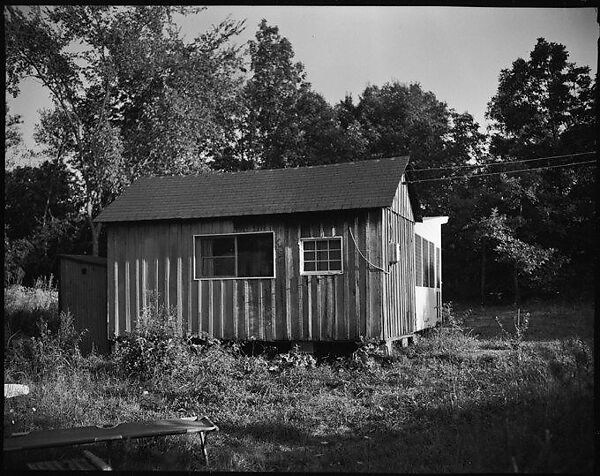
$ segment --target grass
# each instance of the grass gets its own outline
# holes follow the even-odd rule
[[[32,388],[28,396],[5,400],[4,425],[14,431],[207,414],[221,429],[207,438],[211,471],[440,472],[593,472],[593,367],[590,346],[593,330],[593,309],[589,306],[535,305],[526,310],[530,313],[529,327],[521,341],[502,333],[493,317],[498,316],[507,331],[512,331],[513,308],[501,307],[475,310],[469,314],[457,307],[455,326],[435,329],[407,349],[397,349],[392,357],[382,357],[371,347],[355,356],[322,359],[314,366],[312,360],[294,351],[268,359],[263,355],[252,357],[215,342],[198,346],[195,353],[168,333],[160,338],[169,345],[151,347],[156,364],[142,371],[124,374],[125,363],[135,361],[135,345],[124,342],[125,351],[108,358],[93,355],[84,358],[68,350],[76,339],[57,341],[55,334],[48,334],[42,352],[51,355],[66,355],[59,365],[28,367],[16,353],[21,348],[12,342],[5,358],[5,375]],[[114,443],[111,455],[113,467],[123,470],[206,470],[199,459],[199,440],[191,436]],[[67,450],[46,450],[42,458],[67,455]],[[108,459],[107,447],[98,444],[95,453]],[[155,334],[149,331],[144,335],[149,343]]]
[[[54,286],[52,276],[48,279],[38,279],[34,287],[27,287],[19,285],[13,285],[4,289],[4,320],[5,340],[14,334],[29,335],[34,335],[38,333],[37,322],[41,319],[48,323],[51,327],[56,328],[58,324],[58,292]]]

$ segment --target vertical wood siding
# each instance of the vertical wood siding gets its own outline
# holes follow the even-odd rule
[[[392,210],[401,216],[413,222],[415,221],[413,212],[408,192],[408,187],[401,183],[405,181],[405,176],[403,175],[393,200],[392,204],[390,208]]]
[[[328,341],[337,340],[356,340],[361,336],[383,338],[382,318],[383,310],[383,280],[381,272],[371,268],[359,254],[349,233],[350,228],[362,252],[373,264],[383,267],[381,208],[351,212],[313,213],[266,217],[247,217],[232,219],[113,224],[108,226],[108,273],[109,329],[117,335],[133,328],[144,304],[149,304],[150,292],[158,292],[160,301],[176,308],[183,330],[193,333],[205,331],[218,338],[256,339],[273,341],[290,340]],[[275,278],[193,280],[193,235],[244,232],[273,231],[275,243]],[[343,236],[343,274],[301,276],[299,239],[306,237],[327,237]]]
[[[406,185],[400,184],[391,208],[382,209],[382,217],[383,227],[381,235],[383,254],[383,261],[390,274],[384,275],[383,280],[383,313],[384,339],[393,339],[412,334],[415,330],[416,326],[415,295],[415,266],[414,257],[415,247],[414,220]],[[398,262],[394,264],[389,265],[390,247],[393,243],[400,243],[400,256]]]

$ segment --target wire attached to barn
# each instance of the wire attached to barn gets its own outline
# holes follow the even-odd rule
[[[370,262],[366,256],[362,253],[354,236],[350,227],[348,227],[348,230],[357,250],[360,255],[371,267],[376,269],[386,274],[390,274],[390,272]]]
[[[441,177],[426,179],[412,180],[401,182],[405,184],[438,181],[459,179],[466,178],[470,178],[488,176],[502,174],[509,174],[533,171],[558,168],[572,166],[596,164],[595,159],[590,161],[576,162],[572,163],[548,166],[530,168],[515,170],[498,171],[494,172],[466,175],[461,175],[446,177]]]

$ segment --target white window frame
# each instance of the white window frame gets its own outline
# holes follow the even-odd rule
[[[299,242],[300,260],[300,275],[338,275],[343,274],[344,270],[344,245],[342,236],[322,236],[318,237],[310,237],[300,238]],[[341,269],[337,270],[305,271],[304,266],[304,243],[310,241],[331,240],[338,239],[340,243],[340,255]],[[315,250],[316,252],[316,245]]]
[[[193,281],[216,280],[238,280],[261,279],[276,279],[276,251],[275,232],[271,230],[266,230],[264,231],[241,232],[225,233],[201,234],[196,234],[192,235],[193,273]],[[273,251],[273,271],[272,276],[243,277],[233,276],[225,276],[221,277],[217,276],[211,277],[198,277],[196,274],[197,269],[196,262],[196,247],[195,245],[197,237],[207,237],[212,238],[219,237],[223,237],[252,234],[270,234],[272,235]],[[236,270],[237,272],[237,262],[238,258],[237,251],[237,240],[235,240],[235,250]]]

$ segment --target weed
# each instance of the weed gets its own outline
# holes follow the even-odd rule
[[[517,311],[517,315],[513,317],[514,332],[507,331],[497,316],[495,316],[495,320],[498,325],[499,326],[504,338],[508,343],[511,349],[516,350],[518,358],[520,362],[522,358],[522,354],[521,352],[523,343],[525,339],[527,331],[529,327],[530,313],[526,312],[522,317],[520,307]]]
[[[316,366],[317,361],[310,353],[302,352],[299,349],[298,345],[295,345],[288,353],[279,354],[273,359],[269,368],[270,371],[281,371],[293,367],[312,368]]]
[[[38,320],[38,331],[36,336],[25,338],[15,339],[5,351],[9,367],[17,367],[30,375],[59,374],[63,369],[76,367],[81,361],[79,345],[83,333],[75,330],[73,321],[73,317],[70,313],[60,312],[59,317],[59,325],[56,331],[52,332],[45,320]]]
[[[464,325],[466,320],[470,317],[472,313],[472,309],[467,309],[460,314],[460,315],[456,313],[454,309],[454,305],[452,301],[449,301],[442,304],[441,314],[442,316],[442,325],[457,332],[464,332]]]

